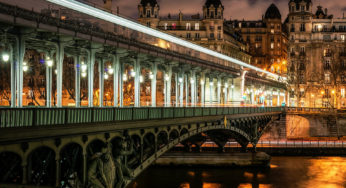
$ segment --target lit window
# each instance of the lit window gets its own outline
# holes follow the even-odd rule
[[[168,23],[165,23],[164,25],[164,29],[167,30],[168,28]]]
[[[195,23],[195,30],[199,30],[199,23]]]
[[[186,36],[186,38],[190,39],[191,38],[191,34],[189,33],[187,33]]]
[[[271,49],[274,49],[274,43],[271,43]]]
[[[274,34],[274,29],[271,29],[271,33]]]
[[[325,82],[328,83],[330,82],[330,74],[325,74]]]
[[[190,23],[186,23],[186,30],[191,30],[191,24]]]
[[[172,23],[172,29],[175,30],[176,28],[176,23]]]
[[[344,41],[345,39],[345,35],[341,35],[341,40]]]
[[[345,98],[345,89],[343,87],[341,90],[341,97],[344,98]]]

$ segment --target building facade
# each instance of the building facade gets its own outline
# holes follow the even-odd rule
[[[156,0],[142,0],[138,6],[139,16],[138,21],[143,24],[153,28],[159,29],[193,42],[197,44],[243,61],[247,63],[251,63],[251,56],[247,53],[248,49],[247,45],[243,41],[240,35],[231,27],[225,23],[223,15],[224,7],[220,0],[207,0],[203,7],[203,15],[197,14],[188,16],[184,16],[181,11],[177,16],[169,14],[167,17],[161,17],[159,13],[160,9],[159,5]]]
[[[345,94],[346,84],[346,64],[346,45],[345,41],[346,33],[346,18],[335,18],[329,14],[327,9],[323,10],[321,6],[317,6],[317,11],[313,14],[313,5],[311,0],[290,0],[289,5],[289,12],[287,24],[289,31],[289,46],[288,71],[290,86],[290,106],[315,107],[342,108],[346,106]]]
[[[231,20],[226,23],[232,27],[241,34],[243,39],[249,47],[249,52],[252,56],[252,64],[272,72],[285,75],[287,72],[286,64],[287,66],[287,46],[288,48],[287,33],[285,27],[282,23],[281,18],[281,14],[278,8],[272,3],[267,10],[264,16],[262,16],[262,20],[251,21],[243,20]]]

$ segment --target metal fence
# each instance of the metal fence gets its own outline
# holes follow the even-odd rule
[[[91,108],[85,107],[87,108],[0,108],[0,128],[13,127],[42,126],[89,123],[108,122],[123,121],[146,120],[168,119],[179,118],[209,116],[224,115],[243,114],[277,112],[281,112],[285,109],[281,107],[191,107],[177,108],[173,107],[167,108],[123,108]]]
[[[309,141],[305,140],[262,140],[257,143],[256,147],[259,148],[346,148],[346,140],[313,140]],[[236,148],[240,148],[241,146],[240,144],[234,141],[230,142],[227,142],[225,146],[225,147]],[[201,146],[204,147],[219,147],[213,142],[206,142]],[[249,143],[248,147],[252,147],[251,143],[250,145]]]

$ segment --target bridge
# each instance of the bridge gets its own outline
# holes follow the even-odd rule
[[[245,149],[249,143],[255,148],[265,128],[280,117],[285,110],[281,105],[286,103],[286,88],[284,79],[274,74],[250,65],[248,60],[237,57],[230,57],[196,45],[190,42],[138,24],[130,20],[72,0],[49,1],[41,0],[16,4],[9,0],[2,0],[0,4],[0,14],[2,63],[9,77],[2,82],[1,105],[6,106],[0,108],[0,183],[7,187],[29,187],[44,186],[51,187],[96,185],[121,187],[128,184],[163,153],[180,143],[188,148],[193,145],[200,147],[207,138],[215,142],[222,151],[229,139],[234,139]],[[67,11],[72,18],[57,17],[60,11]]]

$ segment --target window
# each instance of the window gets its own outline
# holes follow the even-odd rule
[[[295,25],[293,24],[291,24],[291,29],[290,30],[291,32],[295,32]]]
[[[150,17],[151,11],[149,10],[146,11],[147,17]]]
[[[328,48],[324,50],[324,56],[327,57],[331,57],[331,49]]]
[[[345,35],[341,35],[341,40],[344,41],[345,41]]]
[[[172,29],[175,30],[176,28],[176,23],[172,23]]]
[[[274,49],[274,43],[271,43],[271,49]]]
[[[222,26],[218,26],[218,30],[222,30]]]
[[[218,39],[221,39],[221,32],[218,32]]]
[[[210,26],[210,30],[213,31],[214,30],[214,26]]]
[[[191,30],[191,24],[190,23],[186,23],[186,30]]]
[[[200,34],[199,33],[195,33],[195,38],[198,39],[200,38]]]
[[[301,6],[301,11],[303,12],[305,10],[305,6]]]
[[[271,36],[270,41],[272,42],[276,41],[274,39],[274,36]]]
[[[271,29],[271,33],[274,34],[274,29]]]
[[[151,22],[147,22],[147,27],[151,27]]]
[[[329,70],[330,70],[330,60],[326,60],[325,62],[324,69]]]
[[[330,83],[330,74],[326,73],[325,76],[325,81],[326,83]]]
[[[164,26],[164,30],[167,30],[168,28],[168,23],[165,23]]]
[[[301,32],[305,32],[306,31],[305,28],[305,24],[301,24],[300,30]]]
[[[191,37],[191,33],[187,33],[186,36],[187,39],[190,39]]]
[[[214,18],[214,11],[211,11],[210,14],[210,18]]]
[[[213,39],[214,39],[214,33],[210,33],[210,38]]]
[[[341,81],[342,83],[346,83],[346,75],[341,75]]]
[[[305,52],[305,47],[303,46],[300,47],[300,52],[306,53]]]
[[[343,87],[341,90],[341,97],[344,98],[345,98],[345,89]]]
[[[293,13],[294,9],[295,6],[291,6],[291,10]]]
[[[195,30],[199,30],[199,23],[195,23]]]

